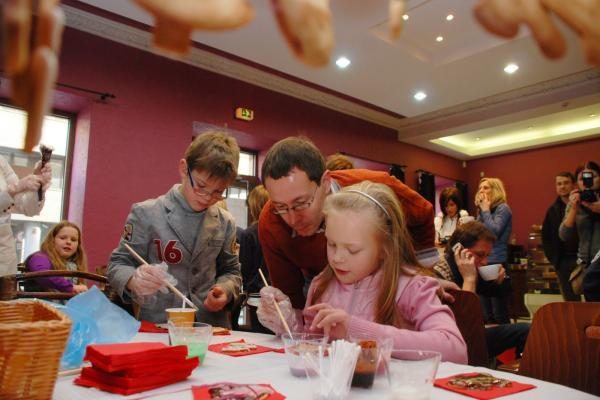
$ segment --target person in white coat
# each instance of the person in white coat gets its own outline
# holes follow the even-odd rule
[[[38,215],[43,207],[44,203],[44,197],[39,201],[38,192],[40,188],[44,191],[49,187],[52,175],[51,164],[47,163],[42,169],[40,161],[37,163],[32,174],[19,178],[4,157],[0,155],[0,276],[15,274],[17,270],[17,260],[15,242],[11,226],[11,215],[16,212],[30,216]]]

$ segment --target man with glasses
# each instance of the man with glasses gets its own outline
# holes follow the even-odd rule
[[[505,270],[501,267],[497,280],[483,281],[478,272],[478,268],[486,265],[496,237],[485,225],[477,221],[471,221],[458,226],[447,243],[445,254],[446,265],[440,264],[434,266],[435,271],[444,279],[454,282],[463,290],[479,294],[496,295],[497,291],[501,290],[501,284],[505,277]],[[488,355],[492,358],[511,348],[516,348],[516,355],[520,356],[524,348],[530,327],[528,323],[513,323],[487,326],[485,330]]]
[[[367,180],[388,185],[397,195],[403,208],[410,233],[417,250],[434,246],[433,208],[431,204],[416,192],[394,177],[385,172],[354,169],[353,170],[326,171],[324,157],[312,142],[305,138],[297,137],[290,137],[277,142],[268,152],[262,167],[262,181],[269,193],[270,200],[264,207],[259,220],[259,235],[264,256],[273,285],[278,288],[289,297],[295,310],[304,308],[306,291],[313,277],[322,271],[327,262],[322,209],[327,195],[343,187]]]
[[[126,222],[123,237],[111,256],[108,269],[108,276],[110,283],[126,302],[136,301],[140,306],[140,319],[158,323],[166,322],[165,308],[181,307],[182,300],[165,288],[165,279],[169,279],[175,286],[199,308],[195,319],[218,326],[231,327],[225,306],[233,302],[239,294],[241,283],[240,265],[235,247],[235,222],[231,214],[215,204],[226,197],[228,188],[236,180],[239,157],[239,148],[234,138],[222,132],[208,132],[195,138],[178,164],[181,183],[174,185],[165,195],[133,205]],[[134,249],[148,264],[141,264],[130,254],[125,244]]]

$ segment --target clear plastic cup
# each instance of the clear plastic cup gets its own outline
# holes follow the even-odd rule
[[[173,324],[171,320],[168,324],[169,337],[171,345],[186,345],[188,349],[188,358],[195,357],[199,357],[201,366],[203,364],[212,336],[212,327],[210,324],[195,322],[190,325],[181,326]]]
[[[376,338],[372,336],[355,336],[350,338],[350,341],[358,344],[361,348],[355,368],[352,380],[352,387],[371,388],[374,383],[376,374],[384,372],[389,364],[392,350],[392,339],[387,337],[383,338]]]
[[[430,351],[394,349],[392,353],[392,357],[397,360],[390,364],[389,375],[390,373],[389,386],[390,400],[425,400],[429,399],[430,394],[441,357],[440,352]]]
[[[305,368],[305,362],[302,356],[303,353],[311,353],[316,357],[318,356],[319,346],[327,346],[328,341],[328,337],[322,334],[302,333],[292,333],[291,338],[289,334],[286,333],[281,336],[283,341],[285,352],[292,375],[299,377],[304,377],[308,374]]]

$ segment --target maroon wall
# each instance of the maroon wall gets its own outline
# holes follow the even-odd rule
[[[383,162],[409,165],[406,173],[408,185],[415,186],[415,169],[423,169],[456,179],[464,179],[464,172],[457,160],[415,147],[397,142],[395,131],[277,93],[260,88],[143,51],[138,50],[68,28],[63,38],[59,82],[115,94],[117,98],[104,105],[90,96],[87,102],[76,102],[81,119],[77,125],[74,166],[71,185],[69,216],[81,224],[91,267],[106,263],[111,251],[116,245],[125,219],[132,203],[165,193],[178,180],[177,163],[191,139],[193,121],[205,122],[246,132],[237,138],[243,148],[259,151],[260,157],[272,143],[288,135],[303,134],[311,137],[326,155],[341,150],[360,157]],[[233,120],[233,110],[240,105],[254,108],[255,120],[250,123]],[[54,102],[59,107],[70,108],[68,94],[59,93]]]
[[[574,172],[576,166],[590,160],[600,162],[600,139],[593,139],[580,142],[551,147],[480,159],[468,162],[466,180],[470,189],[470,211],[473,211],[473,198],[482,173],[487,177],[498,177],[504,182],[508,197],[508,202],[513,212],[513,231],[518,244],[527,245],[528,235],[532,224],[542,224],[546,211],[556,197],[554,182],[556,174],[562,171],[569,171]]]

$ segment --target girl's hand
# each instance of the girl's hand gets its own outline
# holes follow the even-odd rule
[[[209,292],[204,302],[204,307],[209,311],[214,312],[219,311],[226,305],[228,301],[227,296],[223,289],[219,286],[215,285]]]
[[[304,313],[308,315],[315,313],[310,329],[311,330],[323,329],[324,334],[333,339],[347,338],[348,324],[351,316],[345,310],[334,308],[326,303],[319,303],[311,306],[305,309]]]
[[[85,284],[76,284],[78,285],[73,285],[73,293],[77,293],[77,294],[85,292],[89,289],[88,288]]]

